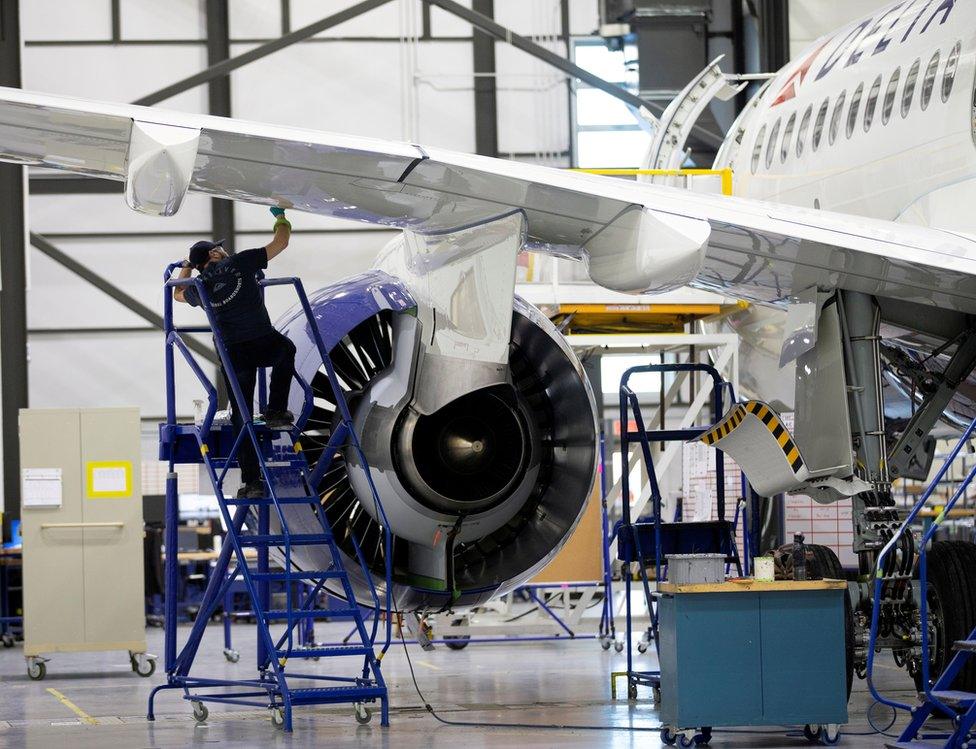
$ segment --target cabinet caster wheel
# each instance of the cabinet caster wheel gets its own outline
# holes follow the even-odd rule
[[[701,732],[695,738],[696,745],[703,746],[707,746],[710,742],[712,735],[712,731],[711,727],[702,727]]]
[[[839,743],[841,738],[840,727],[836,724],[829,724],[820,728],[820,742],[824,745],[835,745]]]
[[[648,644],[644,642],[640,642],[638,645],[638,652],[642,654],[646,653],[648,648]]]
[[[617,641],[619,642],[614,642],[614,648],[615,652],[620,653],[622,652],[624,647],[624,643]]]
[[[209,715],[209,711],[205,704],[199,701],[193,701],[191,704],[193,717],[197,724],[201,724],[205,722]]]
[[[358,724],[363,725],[367,724],[371,721],[372,713],[366,705],[362,703],[357,703],[355,706],[355,718]]]
[[[271,709],[271,722],[274,727],[280,729],[284,726],[284,713],[283,708],[275,707]]]
[[[688,749],[695,746],[696,742],[694,737],[687,736],[682,734],[679,738],[678,743],[683,749]]]
[[[15,643],[14,637],[9,634],[4,634],[0,639],[4,648],[10,648],[14,647]]]
[[[240,655],[238,651],[231,649],[224,649],[223,653],[226,660],[231,663],[237,663],[240,659]]]
[[[660,738],[666,745],[671,746],[675,745],[677,742],[677,736],[675,732],[670,728],[664,728],[661,732]]]
[[[803,727],[803,736],[811,743],[816,744],[820,742],[822,731],[821,726],[812,726],[808,724]]]
[[[655,705],[660,705],[661,701],[661,691],[660,687],[656,686],[652,688],[652,695],[653,701]]]
[[[32,680],[37,681],[44,680],[46,673],[46,664],[42,661],[33,661],[28,663],[27,672],[28,677]]]
[[[156,666],[154,658],[147,657],[145,654],[133,655],[129,656],[133,672],[144,678],[148,678],[154,674]]]

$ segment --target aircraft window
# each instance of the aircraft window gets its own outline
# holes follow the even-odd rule
[[[752,155],[751,166],[752,173],[755,174],[759,165],[766,128],[766,125],[763,125],[758,134],[754,147]]]
[[[798,132],[796,146],[796,156],[801,157],[804,149],[804,143],[809,127],[812,115],[812,105],[807,108],[804,114],[801,121]]]
[[[770,138],[767,144],[766,149],[765,164],[767,169],[771,167],[773,161],[775,149],[781,125],[781,120],[777,119],[770,134]]]
[[[796,119],[796,114],[795,112],[790,115],[784,131],[780,154],[781,162],[785,163],[789,152],[791,141]]]
[[[859,113],[859,109],[863,91],[863,82],[857,86],[852,96],[846,127],[846,135],[849,139],[854,131],[857,119]]]
[[[961,47],[961,42],[956,42],[947,59],[946,66],[943,73],[941,93],[943,103],[947,101],[951,92],[958,64]]]
[[[924,78],[920,94],[920,105],[922,110],[926,109],[930,101],[934,86],[940,58],[939,52],[937,50],[932,57],[927,67]]]
[[[891,116],[896,96],[900,77],[900,68],[896,68],[892,74],[886,92],[882,110],[882,124],[886,126]]]
[[[840,123],[842,116],[845,100],[846,92],[842,92],[838,99],[836,100],[831,118],[828,137],[831,145],[833,144],[839,131]]]
[[[817,115],[814,126],[812,141],[813,150],[816,151],[819,147],[826,118],[829,107],[829,99],[825,99],[822,103]]]
[[[916,59],[906,76],[905,84],[902,95],[901,106],[901,114],[903,118],[907,116],[911,107],[914,91],[920,67],[920,59]]]
[[[873,121],[877,103],[880,93],[882,78],[880,74],[872,85],[865,104],[863,127],[865,132],[869,131]]]

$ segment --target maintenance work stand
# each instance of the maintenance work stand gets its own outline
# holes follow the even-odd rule
[[[370,478],[373,498],[383,520],[386,567],[385,603],[381,602],[355,537],[355,555],[371,591],[371,624],[367,630],[367,611],[358,602],[316,489],[335,452],[350,449],[366,464],[345,398],[300,279],[294,278],[264,279],[262,287],[293,286],[338,402],[338,422],[318,462],[309,466],[298,440],[314,406],[311,386],[295,374],[304,395],[303,409],[291,430],[273,430],[254,418],[251,403],[246,402],[215,319],[206,288],[198,278],[174,279],[175,262],[164,272],[164,314],[167,420],[160,427],[160,458],[170,464],[166,483],[165,540],[165,666],[167,681],[150,694],[147,718],[154,721],[153,700],[160,690],[180,689],[199,723],[208,717],[207,703],[243,705],[270,709],[272,724],[291,732],[294,706],[351,703],[358,723],[369,722],[371,713],[367,705],[380,701],[382,726],[389,725],[388,692],[378,662],[391,644],[391,617],[386,617],[385,642],[377,643],[382,610],[391,611],[391,535],[379,498]],[[175,464],[202,464],[211,482],[227,534],[188,638],[177,653],[178,537],[179,500]],[[252,678],[230,679],[190,675],[207,624],[223,602],[227,591],[238,579],[243,583],[256,621],[257,637],[256,675]],[[210,332],[243,427],[236,435],[232,426],[213,426],[218,406],[217,390],[186,345],[185,334]],[[207,395],[209,406],[200,424],[176,422],[175,353],[179,352]],[[223,489],[229,470],[238,466],[237,456],[245,439],[252,443],[269,496],[243,499],[228,496]],[[350,643],[329,646],[307,645],[295,631],[315,618],[350,619],[356,633]],[[197,289],[209,325],[202,327],[174,327],[172,289],[192,285]],[[295,548],[317,546],[333,561],[322,569],[300,569],[293,558]],[[294,533],[287,520],[306,509],[321,531]],[[331,593],[344,599],[344,608],[316,609],[316,604],[328,581]],[[345,674],[322,674],[343,659],[360,664]],[[271,584],[282,586],[285,608],[271,608]],[[310,659],[321,661],[316,673],[294,671],[292,665]],[[259,405],[264,409],[265,372],[259,376]]]
[[[656,585],[666,579],[666,556],[674,554],[713,553],[725,555],[727,565],[734,566],[740,575],[749,571],[749,545],[747,539],[745,565],[740,559],[735,537],[739,514],[738,505],[732,522],[726,519],[725,475],[724,454],[715,449],[716,495],[717,520],[691,522],[666,522],[662,520],[662,500],[651,450],[651,442],[686,441],[699,438],[723,417],[726,390],[732,403],[736,400],[731,383],[726,382],[714,367],[701,363],[670,363],[635,366],[626,370],[622,376],[619,390],[620,448],[622,459],[622,515],[608,540],[617,540],[617,558],[621,562],[625,593],[625,624],[626,672],[611,674],[613,694],[617,676],[626,676],[628,699],[636,699],[638,686],[651,686],[656,702],[660,702],[661,672],[635,670],[633,650],[632,573],[636,571],[640,579],[651,624],[648,636],[654,643],[660,657],[657,607],[647,568],[653,564]],[[703,372],[712,379],[711,425],[677,429],[650,430],[646,428],[637,394],[628,385],[635,374],[650,372],[664,374],[682,372]],[[629,500],[630,448],[635,442],[638,446],[650,482],[652,514],[650,518],[632,520]],[[646,645],[642,641],[639,652],[644,652]],[[632,421],[636,429],[629,428]]]

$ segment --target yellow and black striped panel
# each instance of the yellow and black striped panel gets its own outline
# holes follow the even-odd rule
[[[757,401],[747,401],[746,403],[737,405],[724,420],[711,430],[703,435],[700,439],[709,446],[726,436],[737,426],[741,423],[746,413],[750,413],[756,416],[770,432],[783,452],[793,471],[797,473],[803,465],[802,459],[799,452],[788,431],[782,424],[772,409],[764,403]]]

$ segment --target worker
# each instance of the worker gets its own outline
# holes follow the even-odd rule
[[[264,247],[246,250],[230,255],[223,247],[223,242],[199,241],[192,246],[178,277],[187,279],[195,269],[205,288],[225,347],[249,412],[252,410],[258,367],[271,367],[267,409],[254,421],[275,429],[290,429],[295,418],[286,405],[295,370],[296,346],[272,325],[257,278],[258,272],[267,268],[269,262],[288,247],[292,227],[281,208],[272,208],[271,212],[275,219],[273,240]],[[238,493],[239,498],[268,497],[251,440],[246,437],[241,440],[238,456],[242,485]],[[192,286],[179,286],[174,289],[174,299],[195,306],[202,306],[197,289]],[[243,428],[244,416],[236,406],[225,370],[223,375],[231,396],[231,412],[236,435]]]

